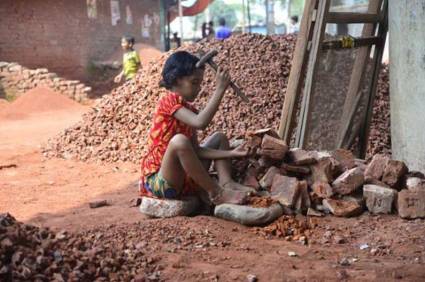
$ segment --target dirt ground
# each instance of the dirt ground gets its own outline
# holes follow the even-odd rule
[[[137,209],[129,207],[129,201],[137,196],[136,183],[139,175],[137,164],[90,164],[69,160],[57,159],[45,160],[39,150],[39,145],[79,119],[87,108],[76,108],[28,115],[19,119],[0,119],[0,212],[9,212],[19,220],[31,224],[50,227],[55,230],[65,229],[75,233],[91,229],[111,237],[118,232],[124,230],[128,237],[137,236],[146,246],[146,250],[156,257],[158,280],[173,281],[248,281],[248,275],[255,275],[259,281],[391,281],[395,280],[410,281],[425,281],[425,220],[405,221],[396,216],[371,216],[366,213],[362,216],[350,219],[331,217],[317,219],[317,225],[305,246],[300,242],[292,242],[277,238],[267,238],[257,233],[255,228],[249,228],[211,217],[199,216],[191,218],[149,219],[138,213]],[[95,200],[108,200],[110,206],[90,210],[88,203]],[[287,252],[295,252],[296,256],[290,257]]]

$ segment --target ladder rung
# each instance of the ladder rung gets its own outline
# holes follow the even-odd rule
[[[354,44],[353,48],[361,47],[363,46],[378,45],[382,43],[382,39],[379,37],[366,37],[362,38],[354,38]],[[323,41],[322,45],[322,49],[324,50],[331,49],[343,49],[343,45],[342,40],[336,39],[338,40],[329,40]]]
[[[379,15],[375,14],[360,13],[342,12],[329,12],[326,19],[327,23],[345,24],[356,23],[379,23],[381,19]]]

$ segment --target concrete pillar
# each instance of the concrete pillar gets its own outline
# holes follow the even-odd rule
[[[405,161],[408,166],[411,170],[419,170],[425,173],[425,0],[410,0],[406,1],[394,0],[389,0],[389,20],[390,46],[389,57],[390,65],[390,92],[391,114],[391,133],[393,158]]]

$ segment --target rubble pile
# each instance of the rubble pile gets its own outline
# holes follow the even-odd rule
[[[416,218],[425,217],[425,178],[423,174],[418,172],[411,172],[403,162],[391,159],[388,155],[376,154],[368,164],[365,160],[356,159],[351,151],[340,149],[333,151],[309,151],[296,148],[290,148],[281,140],[276,137],[277,133],[270,129],[262,129],[250,134],[244,145],[255,153],[251,158],[234,162],[235,171],[235,177],[245,185],[255,188],[262,197],[256,197],[252,203],[266,203],[272,200],[279,202],[286,209],[284,214],[288,215],[294,212],[310,216],[322,216],[326,214],[331,214],[342,217],[348,217],[360,215],[367,209],[371,214],[389,214],[397,211],[402,218]],[[274,226],[273,232],[277,234],[280,227]]]
[[[195,53],[200,50],[208,51],[215,48],[220,54],[214,58],[216,63],[229,69],[231,76],[249,98],[250,102],[245,104],[229,90],[223,99],[219,110],[212,123],[200,136],[201,138],[218,130],[225,132],[229,138],[244,137],[247,131],[263,127],[278,127],[284,97],[291,66],[291,61],[296,39],[293,35],[281,36],[264,36],[256,34],[243,34],[234,36],[224,42],[214,41],[203,41],[180,49]],[[73,158],[84,161],[89,160],[110,162],[125,161],[139,162],[146,146],[146,136],[151,124],[151,118],[158,99],[167,91],[159,86],[162,67],[169,53],[167,53],[157,61],[145,67],[136,78],[113,90],[112,94],[102,98],[92,110],[84,116],[82,121],[69,128],[46,144],[42,150],[47,157]],[[207,66],[203,86],[203,90],[195,104],[199,108],[203,107],[215,88],[215,77],[211,68]],[[377,117],[373,120],[379,124],[374,127],[378,130],[385,127],[389,121],[387,113],[389,108],[387,103],[378,103]],[[373,152],[389,147],[389,140],[385,133],[373,132],[372,136],[380,139],[371,143]],[[380,82],[382,96],[388,96],[388,82]]]
[[[141,240],[135,232],[133,237],[129,236],[128,230],[122,230],[118,233],[114,233],[109,237],[105,238],[103,232],[89,231],[82,234],[71,235],[64,231],[56,233],[44,228],[40,228],[18,222],[10,214],[0,214],[0,281],[7,281],[130,281],[138,277],[147,277],[151,275],[155,275],[156,269],[155,259],[147,256],[145,246],[140,245]]]
[[[0,62],[0,85],[2,86],[0,89],[0,98],[7,96],[7,93],[13,93],[14,96],[19,96],[34,88],[42,86],[51,88],[52,90],[60,93],[78,102],[82,103],[87,102],[87,100],[92,91],[91,87],[89,87],[77,80],[67,80],[58,76],[56,73],[49,72],[47,68],[29,69],[16,63]]]

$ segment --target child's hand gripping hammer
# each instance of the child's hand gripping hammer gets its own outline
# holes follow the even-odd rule
[[[212,58],[218,54],[218,51],[214,50],[213,50],[206,53],[200,52],[200,60],[197,62],[196,67],[198,68],[204,66],[205,64],[209,64],[217,73],[218,65],[214,62]],[[249,100],[245,94],[242,91],[235,83],[231,81],[230,85],[237,96],[238,95],[244,102],[249,102]]]

